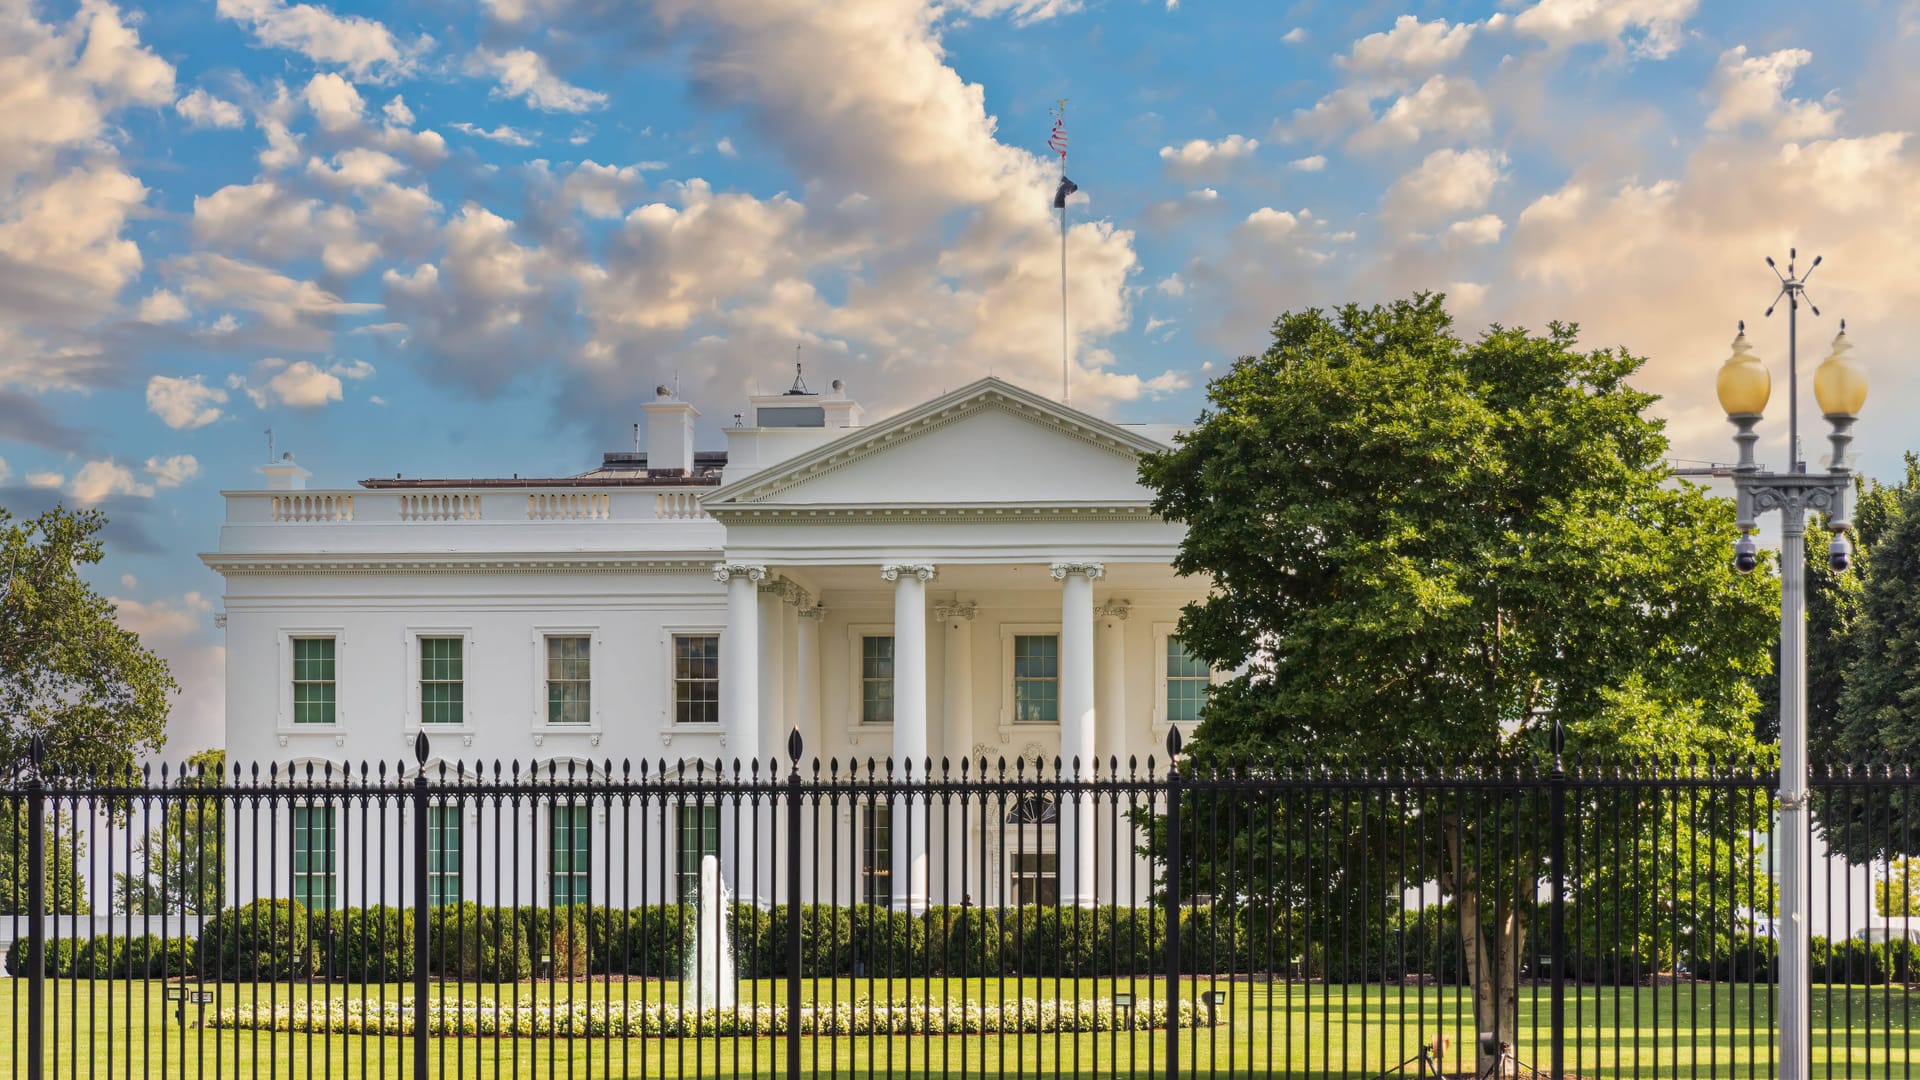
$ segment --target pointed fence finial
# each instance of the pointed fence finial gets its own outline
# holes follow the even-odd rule
[[[802,758],[803,740],[799,729],[796,725],[790,732],[788,743],[789,760],[794,763],[796,770]]]
[[[1180,753],[1182,742],[1181,735],[1177,727],[1170,727],[1166,744],[1170,758],[1176,758]]]
[[[423,767],[427,762],[429,755],[429,740],[424,730],[417,733],[414,748],[417,764]]]
[[[30,737],[28,748],[28,760],[36,776],[40,773],[45,755],[45,746],[43,736],[37,733]]]

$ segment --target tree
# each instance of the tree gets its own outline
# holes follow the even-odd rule
[[[46,876],[42,884],[42,898],[47,914],[90,914],[89,887],[79,868],[86,850],[79,820],[71,805],[49,798],[43,828],[47,838],[45,849]],[[0,811],[0,916],[24,916],[30,911],[30,894],[27,890],[27,808],[24,798],[9,798],[0,803],[5,809]]]
[[[0,508],[0,718],[0,762],[24,762],[28,740],[36,733],[45,739],[45,768],[54,775],[125,776],[141,755],[156,751],[162,745],[170,695],[178,689],[165,662],[141,645],[136,635],[116,625],[114,604],[95,592],[80,576],[81,568],[99,563],[105,550],[98,535],[105,519],[94,509],[72,514],[57,506],[34,519],[17,521]]]
[[[1920,858],[1904,857],[1891,860],[1884,874],[1874,881],[1875,912],[1887,917],[1912,917],[1920,914]]]
[[[1185,610],[1178,631],[1188,649],[1237,677],[1214,689],[1191,747],[1196,764],[1298,753],[1320,758],[1374,757],[1429,762],[1468,755],[1516,758],[1545,752],[1557,724],[1569,753],[1753,755],[1754,678],[1765,671],[1777,621],[1777,581],[1731,573],[1732,504],[1687,484],[1669,484],[1661,422],[1644,415],[1655,399],[1626,383],[1644,362],[1620,350],[1578,350],[1576,328],[1555,322],[1543,336],[1496,326],[1471,343],[1457,339],[1439,296],[1424,294],[1386,306],[1283,314],[1264,355],[1245,357],[1208,388],[1210,409],[1172,451],[1143,459],[1141,474],[1162,517],[1188,526],[1175,569],[1211,578],[1213,594]],[[1523,956],[1536,882],[1495,881],[1469,851],[1514,849],[1519,832],[1486,844],[1462,842],[1478,823],[1454,819],[1431,831],[1449,841],[1418,853],[1458,909],[1480,1030],[1515,1030],[1514,980],[1489,978],[1496,958]],[[1716,847],[1722,872],[1750,859],[1757,804],[1718,816],[1720,832],[1696,840]],[[1630,900],[1604,858],[1577,888]],[[1403,801],[1393,813],[1447,816],[1446,807]],[[1614,805],[1617,814],[1667,813]]]
[[[218,913],[224,901],[224,801],[218,795],[161,800],[162,822],[133,845],[129,871],[115,874],[114,893],[116,909],[126,914],[158,915],[171,913],[203,915]],[[188,792],[219,787],[224,776],[225,751],[212,749],[190,756],[176,789]]]

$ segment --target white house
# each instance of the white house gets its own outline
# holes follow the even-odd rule
[[[726,430],[725,452],[694,451],[695,408],[665,391],[646,407],[646,452],[610,453],[594,471],[557,479],[364,480],[357,489],[313,490],[291,457],[265,466],[266,490],[228,492],[219,549],[203,559],[225,577],[228,760],[290,763],[409,762],[418,731],[455,773],[502,758],[600,776],[605,764],[756,759],[786,775],[787,732],[798,729],[811,760],[913,763],[1042,758],[1081,762],[1163,757],[1168,725],[1194,722],[1209,675],[1172,636],[1181,607],[1206,589],[1169,568],[1183,531],[1156,518],[1136,474],[1139,455],[1167,447],[1172,429],[1117,425],[989,377],[870,426],[841,389],[754,397]],[[939,903],[1147,898],[1126,842],[1072,805],[1024,810],[1012,833],[984,815],[893,829],[894,806],[839,807],[832,855],[806,841],[832,897],[881,899],[912,910]],[[540,899],[622,900],[622,888],[672,896],[663,868],[717,846],[740,876],[739,890],[766,899],[751,828],[694,810],[636,821],[608,805],[535,824],[513,855],[484,852],[500,822],[484,807],[434,820],[435,858],[451,867],[442,895],[493,901]],[[278,809],[279,883],[314,901],[375,902],[370,881],[353,879],[357,821],[318,804]],[[637,871],[605,865],[646,843],[650,852]]]

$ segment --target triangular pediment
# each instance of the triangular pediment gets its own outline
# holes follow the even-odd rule
[[[1137,482],[1138,456],[1165,447],[1140,434],[1061,405],[991,377],[719,489],[702,502],[722,518],[728,509],[758,506],[954,506],[1145,505],[1152,495]]]

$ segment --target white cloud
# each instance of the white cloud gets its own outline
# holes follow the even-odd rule
[[[245,125],[245,115],[238,105],[212,95],[205,90],[197,88],[175,102],[174,109],[194,128],[234,129]]]
[[[1465,135],[1483,131],[1491,125],[1491,114],[1484,96],[1472,79],[1435,74],[1412,92],[1399,97],[1371,123],[1356,131],[1347,144],[1355,150],[1376,150],[1415,144],[1428,134]]]
[[[1185,294],[1187,288],[1186,283],[1178,273],[1173,273],[1164,278],[1155,285],[1156,291],[1169,296],[1181,296]]]
[[[147,408],[171,428],[177,430],[193,430],[216,422],[222,415],[221,407],[228,399],[227,392],[219,388],[206,386],[199,375],[180,377],[156,375],[149,379],[146,390]]]
[[[424,37],[405,45],[380,22],[360,16],[341,16],[322,6],[304,3],[288,4],[281,0],[217,0],[216,11],[220,16],[244,24],[263,45],[298,52],[319,65],[344,69],[357,79],[385,78],[410,72],[419,55],[431,47],[431,39]]]
[[[343,388],[339,377],[327,371],[323,371],[310,361],[300,360],[288,365],[268,380],[264,388],[267,397],[282,404],[298,408],[317,408],[343,399]]]
[[[736,157],[738,153],[730,137],[722,137],[716,144],[715,148],[717,152],[727,157]]]
[[[1497,243],[1504,229],[1504,221],[1496,214],[1484,214],[1476,217],[1455,222],[1447,227],[1446,236],[1452,242],[1463,245],[1480,246]]]
[[[212,603],[197,591],[188,591],[178,602],[162,599],[147,603],[125,597],[111,596],[107,599],[116,606],[115,619],[121,628],[139,635],[142,639],[188,637],[197,632],[204,618],[212,612]]]
[[[607,94],[571,85],[554,74],[543,57],[525,48],[497,52],[483,47],[475,51],[468,67],[479,73],[489,73],[498,81],[494,95],[525,100],[530,107],[549,112],[585,112],[605,107]]]
[[[405,127],[409,127],[415,122],[415,113],[405,104],[403,96],[397,95],[383,106],[382,111],[384,117],[391,123]]]
[[[144,323],[167,324],[181,321],[189,317],[190,311],[179,296],[165,288],[155,290],[142,299],[136,309],[136,318]]]
[[[1502,152],[1477,148],[1463,151],[1440,149],[1429,154],[1421,163],[1390,186],[1383,200],[1385,215],[1404,224],[1416,224],[1485,206],[1495,186],[1505,178],[1506,155]]]
[[[4,486],[11,478],[12,474],[11,470],[4,458],[0,458],[0,486]]]
[[[358,381],[373,377],[376,372],[375,366],[362,359],[355,359],[347,362],[337,362],[329,366],[327,371],[331,374],[343,379]]]
[[[1416,15],[1404,14],[1398,17],[1390,30],[1370,34],[1355,41],[1349,54],[1337,60],[1341,66],[1358,73],[1373,77],[1424,73],[1444,67],[1458,59],[1474,36],[1475,26],[1470,23],[1449,25],[1443,17],[1424,23]]]
[[[945,0],[945,7],[977,17],[1010,17],[1016,25],[1024,25],[1057,17],[1083,10],[1081,0]],[[1177,0],[1168,4],[1168,11],[1177,7]]]
[[[363,122],[365,102],[354,85],[338,74],[329,72],[316,75],[310,79],[303,92],[304,101],[324,130],[331,132],[347,131],[357,127]]]
[[[1306,41],[1309,35],[1307,30],[1303,27],[1296,26],[1282,35],[1281,40],[1288,44],[1298,44]]]
[[[1241,227],[1265,241],[1274,241],[1286,238],[1294,232],[1305,218],[1312,217],[1305,209],[1298,214],[1269,207],[1262,207],[1248,215]]]
[[[132,470],[109,459],[86,462],[79,470],[65,490],[76,502],[86,505],[93,505],[111,496],[124,495],[139,497],[152,497],[154,486],[137,482]]]
[[[1177,172],[1192,174],[1227,166],[1249,157],[1258,147],[1259,141],[1236,134],[1215,141],[1192,139],[1178,147],[1164,145],[1159,151],[1159,158]]]
[[[28,486],[37,489],[56,489],[62,487],[65,483],[65,478],[62,474],[55,472],[37,472],[27,474],[24,479]]]
[[[0,197],[0,305],[0,323],[10,318],[25,326],[86,325],[114,308],[120,291],[141,272],[144,262],[138,243],[123,234],[128,220],[143,208],[148,189],[139,180],[108,160],[92,165],[82,165],[28,187],[10,204]]]
[[[1715,104],[1705,123],[1710,130],[1731,131],[1753,122],[1767,126],[1779,137],[1791,139],[1813,138],[1834,133],[1839,112],[1820,103],[1787,98],[1786,91],[1793,81],[1795,71],[1812,60],[1812,54],[1805,49],[1783,49],[1761,56],[1748,56],[1745,46],[1737,46],[1721,53],[1708,93]]]
[[[1311,155],[1291,161],[1288,167],[1294,171],[1307,172],[1317,172],[1322,171],[1327,163],[1326,157],[1322,155]]]
[[[270,178],[248,185],[231,185],[194,201],[193,232],[196,241],[274,261],[284,260],[316,252],[329,273],[348,275],[364,269],[379,255],[379,245],[365,235],[353,208],[297,195]],[[356,166],[363,172],[377,168],[355,159],[354,165],[343,166],[343,173]]]
[[[481,128],[469,122],[455,122],[450,126],[464,133],[498,143],[519,147],[526,147],[533,145],[533,140],[517,129],[505,124],[498,125],[490,130]]]
[[[587,159],[574,168],[559,184],[561,201],[594,218],[613,219],[623,216],[632,202],[644,188],[644,173],[664,168],[664,163],[647,161],[621,166],[604,165]]]
[[[145,468],[158,488],[175,488],[198,475],[200,468],[197,459],[188,453],[165,458],[149,457],[145,463]]]
[[[1698,6],[1698,0],[1543,0],[1513,17],[1512,24],[1517,31],[1540,38],[1556,49],[1587,43],[1603,43],[1615,54],[1629,47],[1636,54],[1656,59],[1664,58],[1678,48],[1684,32],[1684,23]]]
[[[379,311],[381,304],[349,302],[314,282],[293,278],[263,266],[215,253],[202,251],[174,257],[166,263],[166,272],[177,280],[182,292],[204,309],[225,307],[258,315],[261,324],[251,329],[266,339],[302,347],[324,347],[329,340],[334,320],[341,316]]]

